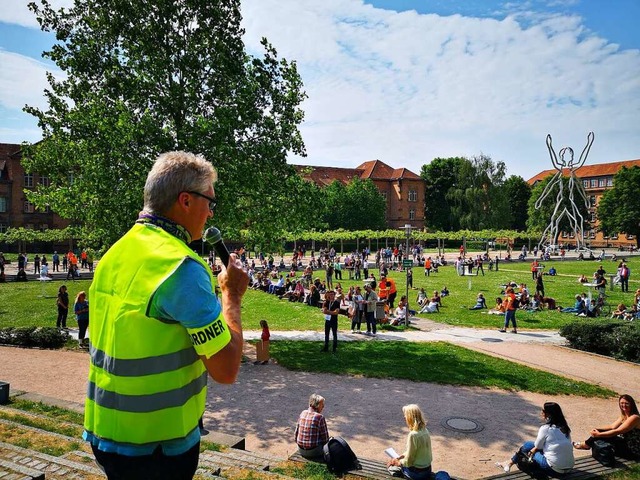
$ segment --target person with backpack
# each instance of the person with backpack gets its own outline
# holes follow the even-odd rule
[[[325,417],[322,414],[325,404],[325,398],[318,394],[314,393],[309,398],[309,407],[301,412],[298,419],[295,431],[295,440],[298,447],[298,453],[303,457],[309,459],[316,459],[324,456],[323,447],[328,442],[329,438],[328,430]]]
[[[506,332],[510,322],[512,323],[513,327],[512,333],[517,333],[516,316],[516,311],[519,306],[519,302],[516,297],[514,291],[513,287],[508,287],[506,290],[506,296],[503,302],[504,309],[505,307],[504,327],[498,331],[502,332],[502,333]]]
[[[388,461],[387,465],[390,474],[394,476],[402,476],[410,480],[426,480],[431,478],[432,468],[432,450],[430,434],[426,427],[426,421],[422,412],[418,405],[414,404],[409,404],[402,408],[406,424],[409,429],[409,433],[407,439],[405,452],[401,455]]]
[[[571,430],[563,414],[561,407],[556,402],[545,402],[541,411],[541,415],[544,423],[540,428],[535,442],[531,441],[526,441],[509,461],[501,463],[497,462],[496,466],[508,473],[514,464],[535,478],[539,478],[539,473],[549,476],[556,476],[566,474],[574,468],[574,458],[570,434]]]

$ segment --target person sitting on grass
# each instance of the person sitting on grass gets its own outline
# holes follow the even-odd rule
[[[421,307],[425,305],[424,304],[428,302],[428,299],[424,288],[420,288],[420,290],[418,294],[416,299],[416,303]]]
[[[573,307],[567,307],[559,309],[563,313],[573,313],[577,315],[584,313],[586,314],[586,309],[584,300],[580,294],[575,294],[575,302]]]
[[[627,309],[625,305],[622,303],[618,304],[618,305],[616,310],[612,312],[611,317],[613,319],[624,319],[626,314]]]
[[[503,301],[501,297],[496,297],[496,304],[494,308],[489,310],[488,310],[487,314],[496,315],[504,315],[505,311],[505,307],[503,303]]]
[[[624,319],[629,321],[633,321],[639,318],[640,318],[640,310],[638,309],[638,305],[634,304],[631,308],[627,310],[625,314]]]
[[[486,302],[485,298],[483,294],[484,293],[478,293],[476,300],[476,304],[472,307],[468,309],[471,310],[477,310],[484,309],[488,308]]]
[[[449,296],[450,294],[450,293],[446,286],[444,286],[440,293],[440,294],[442,297]]]
[[[587,275],[582,274],[578,279],[578,282],[582,284],[586,283],[590,282],[589,281],[586,276]]]
[[[424,306],[421,309],[419,313],[438,313],[439,311],[439,305],[438,300],[440,299],[436,297],[432,297],[429,302]]]

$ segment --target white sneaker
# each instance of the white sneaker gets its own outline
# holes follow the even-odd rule
[[[351,333],[354,334],[357,332],[355,330],[351,330]]]

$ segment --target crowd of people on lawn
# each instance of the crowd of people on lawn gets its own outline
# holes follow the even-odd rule
[[[574,450],[590,450],[599,442],[598,448],[602,448],[602,443],[610,445],[617,456],[629,459],[640,459],[640,414],[633,398],[625,394],[618,398],[619,414],[612,423],[592,429],[584,441],[572,441],[570,426],[559,404],[552,402],[545,402],[540,411],[540,419],[541,425],[535,440],[525,442],[508,461],[497,462],[495,466],[508,473],[514,465],[536,478],[540,475],[559,477],[572,471],[575,464]],[[401,408],[408,431],[404,452],[400,455],[390,454],[392,458],[387,462],[388,471],[393,476],[402,477],[412,480],[423,480],[433,478],[434,453],[432,449],[431,435],[427,427],[427,418],[417,404],[409,404]],[[325,406],[325,398],[315,393],[309,397],[308,407],[300,413],[296,425],[294,437],[300,455],[308,459],[323,460],[324,448],[330,438],[326,418],[323,414]],[[449,478],[448,474],[439,478]]]
[[[60,255],[55,250],[51,260],[51,269],[46,255],[35,254],[31,262],[30,261],[27,253],[19,252],[17,258],[17,271],[15,277],[15,281],[20,282],[27,282],[29,279],[27,272],[32,262],[32,269],[34,274],[38,280],[51,280],[53,272],[67,272],[66,279],[74,280],[80,277],[79,269],[84,268],[93,273],[94,264],[93,255],[86,249],[83,250],[76,252],[69,250],[67,254]],[[0,283],[6,282],[5,265],[9,264],[3,253],[0,251]]]

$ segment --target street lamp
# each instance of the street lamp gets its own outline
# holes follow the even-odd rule
[[[401,229],[405,230],[406,239],[406,243],[405,256],[403,260],[403,267],[405,267],[406,273],[406,291],[405,314],[405,326],[409,326],[409,291],[409,268],[413,268],[413,261],[409,257],[409,239],[411,236],[411,232],[413,227],[409,224],[405,224]]]

